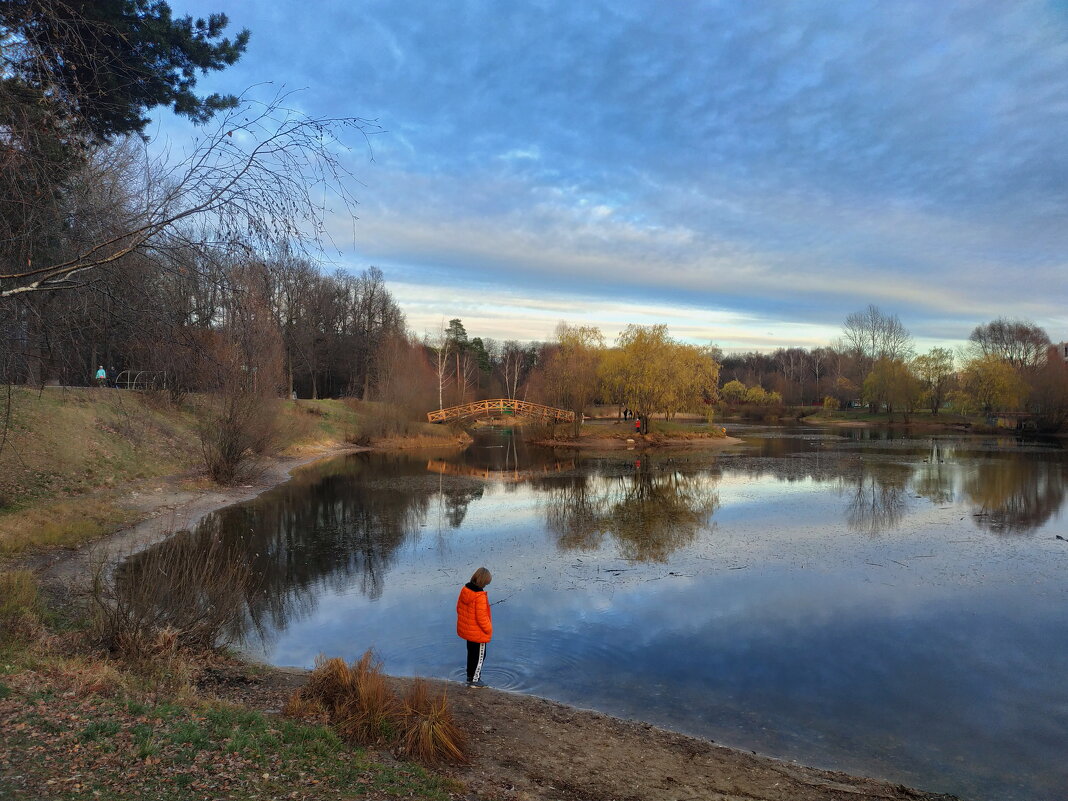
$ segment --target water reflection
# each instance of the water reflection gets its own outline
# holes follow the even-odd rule
[[[244,561],[257,582],[250,586],[247,601],[247,615],[240,628],[264,633],[283,630],[313,613],[324,593],[350,591],[354,588],[373,601],[381,597],[398,549],[432,516],[451,529],[463,525],[470,504],[484,496],[484,483],[441,477],[432,484],[423,480],[425,473],[420,464],[405,458],[359,455],[299,474],[294,480],[262,496],[256,502],[230,507],[205,517],[193,533],[184,532],[151,550],[128,559],[129,575],[137,575],[137,563],[149,561],[159,550],[210,551]]]
[[[979,439],[936,437],[914,439],[900,433],[853,430],[842,436],[813,429],[795,429],[782,438],[772,429],[753,429],[742,432],[751,437],[749,451],[738,458],[722,460],[723,465],[757,479],[770,476],[784,482],[811,481],[834,484],[846,499],[845,518],[850,530],[875,535],[898,529],[910,512],[910,498],[924,498],[937,505],[964,503],[977,526],[996,534],[1029,534],[1045,525],[1063,508],[1068,497],[1068,476],[1063,449],[1056,443],[1023,441],[1010,437]]]
[[[1029,533],[1046,524],[1064,506],[1066,494],[1066,472],[1063,463],[1037,460],[1031,455],[1016,455],[1008,459],[988,460],[979,463],[968,474],[963,483],[963,491],[975,507],[975,521],[980,527],[998,534],[1018,534]]]
[[[848,498],[846,521],[852,531],[871,535],[875,535],[896,529],[907,512],[912,472],[907,466],[895,465],[885,465],[876,470],[867,470],[854,480],[843,480],[843,492]]]
[[[622,556],[628,560],[665,562],[673,552],[692,543],[699,533],[709,529],[710,520],[719,503],[715,487],[719,472],[711,470],[698,474],[687,474],[670,468],[670,464],[656,464],[647,459],[638,459],[628,471],[609,474],[581,475],[553,481],[534,482],[542,497],[541,503],[549,530],[560,548],[567,550],[592,550],[600,547],[604,537],[609,536],[615,541]]]
[[[494,569],[501,602],[494,684],[664,724],[777,755],[987,798],[1056,797],[1040,790],[1068,778],[1049,756],[1068,734],[1068,696],[1056,677],[1068,669],[1063,607],[1068,548],[1052,540],[1051,523],[1065,506],[1067,462],[1064,451],[1003,439],[862,437],[798,426],[773,445],[775,430],[749,431],[750,446],[718,453],[691,452],[591,459],[558,455],[489,435],[463,454],[357,455],[308,472],[248,505],[223,511],[169,546],[190,551],[214,548],[263,578],[246,596],[245,641],[276,664],[308,665],[318,652],[357,653],[370,644],[380,648],[389,670],[408,675],[457,676],[452,613],[456,588],[482,560]],[[148,582],[152,568],[144,562],[128,574]],[[1039,532],[1014,541],[993,534]],[[1006,780],[1019,765],[1019,788]]]

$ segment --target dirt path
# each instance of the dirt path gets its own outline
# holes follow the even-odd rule
[[[886,782],[795,765],[667,731],[642,722],[623,720],[531,696],[492,690],[471,690],[456,682],[430,681],[433,686],[446,690],[457,722],[470,735],[471,764],[447,771],[466,786],[465,801],[786,801],[949,800],[952,796],[920,792]],[[268,710],[279,711],[288,697],[307,678],[305,670],[269,669],[249,680],[248,676],[217,674],[205,691],[225,700],[238,701]],[[409,680],[391,679],[398,694]]]

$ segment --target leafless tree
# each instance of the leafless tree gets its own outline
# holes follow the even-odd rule
[[[89,207],[71,226],[78,233],[61,252],[28,253],[24,262],[0,264],[0,300],[26,293],[79,287],[94,278],[99,269],[122,266],[126,257],[138,250],[196,244],[195,232],[211,231],[218,242],[244,242],[269,248],[282,243],[327,243],[327,219],[336,212],[351,215],[356,205],[343,137],[352,132],[365,138],[378,130],[375,122],[358,118],[310,118],[286,106],[292,94],[280,94],[267,104],[246,99],[241,106],[226,113],[211,132],[195,141],[189,154],[175,156],[172,151],[153,158],[144,150],[122,170],[123,195],[106,194],[100,197],[103,207]],[[322,201],[325,195],[340,205],[337,211]],[[97,218],[107,218],[107,227],[89,225]],[[129,152],[139,145],[128,140],[121,146]]]
[[[1045,330],[1033,322],[1006,318],[999,318],[989,323],[977,326],[972,332],[969,338],[974,349],[984,356],[995,356],[1008,362],[1018,369],[1034,370],[1044,365],[1051,342]]]
[[[897,316],[884,314],[877,306],[870,304],[862,311],[853,313],[847,316],[843,329],[843,340],[849,348],[864,360],[867,372],[877,359],[907,359],[911,356],[913,348],[912,336],[903,326]]]

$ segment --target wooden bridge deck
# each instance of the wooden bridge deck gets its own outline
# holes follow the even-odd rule
[[[516,399],[494,399],[478,401],[433,411],[427,413],[428,422],[441,422],[491,414],[513,414],[519,416],[538,417],[566,422],[574,421],[574,412]]]

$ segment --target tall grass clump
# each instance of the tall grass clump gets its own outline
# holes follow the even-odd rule
[[[422,763],[433,765],[445,762],[466,762],[466,738],[453,720],[446,693],[432,694],[425,680],[417,678],[410,686],[403,699],[403,722],[402,749],[411,758]]]
[[[335,727],[340,735],[350,741],[365,744],[373,744],[390,740],[394,733],[398,707],[397,699],[386,683],[386,678],[381,669],[381,662],[375,659],[372,651],[368,650],[349,669],[355,685],[355,691],[341,697],[335,707]]]
[[[40,628],[40,602],[38,585],[34,574],[29,570],[0,571],[0,642],[26,638],[35,634]]]
[[[427,764],[466,761],[464,736],[453,721],[445,694],[432,695],[425,680],[417,680],[401,700],[391,690],[379,660],[370,649],[350,665],[339,658],[319,658],[307,683],[289,698],[283,711],[289,716],[298,717],[325,714],[341,737],[357,745],[375,745],[385,743],[399,746],[411,758]]]

